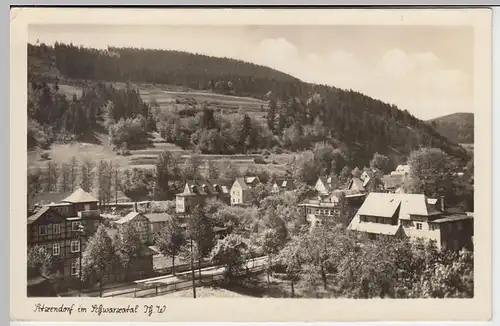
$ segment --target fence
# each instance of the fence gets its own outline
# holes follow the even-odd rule
[[[116,297],[142,298],[153,297],[187,289],[192,287],[192,275],[189,273],[179,274],[175,276],[176,280],[167,283],[163,283],[174,276],[167,275],[162,279],[160,275],[157,280],[153,279],[145,283],[132,282],[115,286],[103,288],[99,290],[85,290],[77,292],[61,294],[58,296],[67,297],[71,296],[86,297],[101,297],[105,298]],[[198,287],[211,284],[215,282],[224,280],[226,276],[224,271],[216,273],[202,275],[200,276],[198,271],[195,271],[195,286]],[[242,276],[248,273],[257,273],[264,270],[263,266],[259,265],[257,266],[249,267],[246,271],[241,274],[235,276]],[[212,266],[214,270],[220,268],[219,266]],[[208,272],[206,270],[201,272]]]
[[[104,298],[108,297],[124,297],[143,298],[154,297],[192,288],[193,282],[189,273],[184,275],[185,279],[183,279],[178,282],[167,283],[167,284],[156,283],[145,285],[140,285],[132,290],[116,293],[112,293],[108,295],[103,295]],[[224,280],[226,276],[224,272],[221,272],[216,274],[202,275],[202,277],[195,278],[195,286],[198,287],[212,284],[215,282]],[[264,270],[263,266],[256,266],[248,269],[248,272],[255,273],[260,272]],[[244,273],[239,275],[242,276],[247,273]]]

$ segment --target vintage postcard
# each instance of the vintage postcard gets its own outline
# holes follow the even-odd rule
[[[341,9],[45,9],[12,9],[11,16],[10,198],[11,272],[11,319],[17,321],[284,321],[487,321],[492,317],[491,82],[491,12],[486,9],[397,10]]]

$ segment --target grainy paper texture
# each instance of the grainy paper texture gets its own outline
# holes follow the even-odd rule
[[[253,10],[219,9],[54,9],[19,9],[11,11],[11,87],[10,128],[11,132],[10,161],[10,224],[11,244],[10,275],[11,321],[142,321],[177,321],[192,322],[215,321],[295,321],[299,322],[314,321],[485,321],[491,318],[492,299],[491,288],[491,237],[492,233],[491,166],[491,12],[485,9],[477,10],[334,10],[327,9],[275,10],[257,9]],[[473,111],[475,115],[475,185],[474,254],[475,264],[475,294],[473,299],[412,299],[405,300],[385,299],[359,300],[337,299],[256,299],[176,298],[160,299],[80,298],[76,297],[60,298],[26,298],[26,231],[25,222],[27,189],[25,180],[27,161],[26,139],[27,121],[26,116],[27,54],[28,24],[100,24],[124,26],[170,24],[175,25],[351,25],[424,26],[471,26],[474,32],[473,83]],[[89,312],[94,304],[106,307],[138,307],[138,313],[112,314],[78,313],[78,307],[86,307]],[[73,313],[61,312],[34,312],[37,303],[53,306],[74,306]],[[165,312],[148,315],[145,311],[145,305],[166,306]]]

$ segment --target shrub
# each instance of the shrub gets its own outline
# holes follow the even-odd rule
[[[114,145],[121,145],[126,142],[127,146],[144,145],[148,143],[148,136],[146,131],[147,125],[146,121],[141,115],[133,119],[122,119],[118,122],[109,126],[110,142]]]

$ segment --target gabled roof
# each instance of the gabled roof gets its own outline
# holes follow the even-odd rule
[[[410,215],[431,216],[443,214],[435,208],[435,205],[429,203],[424,194],[401,194],[377,193],[371,192],[367,197],[357,213],[360,215],[367,215],[385,217],[391,217],[395,214],[398,207],[400,207],[398,219],[410,219]]]
[[[197,180],[187,180],[186,185],[188,188],[188,192],[185,191],[178,195],[193,195],[202,196],[227,194],[229,193],[229,189],[231,185],[231,181],[224,179],[199,179]]]
[[[36,211],[30,216],[29,216],[27,220],[27,224],[31,224],[48,211],[50,210],[50,207],[46,206],[44,206]]]
[[[56,216],[62,220],[65,220],[65,218],[59,213],[55,210],[53,209],[49,206],[43,206],[37,210],[30,216],[27,219],[27,224],[31,224],[35,222],[41,217],[48,212],[49,212],[53,215]]]
[[[98,202],[98,200],[90,194],[82,189],[83,188],[79,188],[70,195],[64,199],[63,198],[62,202],[77,203],[87,203]]]
[[[248,176],[243,179],[245,179],[245,183],[250,184],[255,183],[253,182],[258,182],[260,181],[258,177],[254,176]]]
[[[358,190],[362,191],[364,190],[363,181],[361,179],[357,178],[353,177],[349,183],[349,184],[348,188],[351,189],[352,185],[355,185]]]
[[[279,187],[284,189],[291,190],[295,189],[295,183],[293,178],[291,177],[277,177],[273,179],[273,183],[274,183]]]
[[[243,190],[248,190],[249,188],[244,178],[236,178],[235,181],[235,183],[238,183],[242,189]]]
[[[143,215],[139,212],[134,211],[127,214],[127,215],[116,221],[114,222],[118,224],[123,224],[128,222],[132,220],[136,217],[140,215]]]

